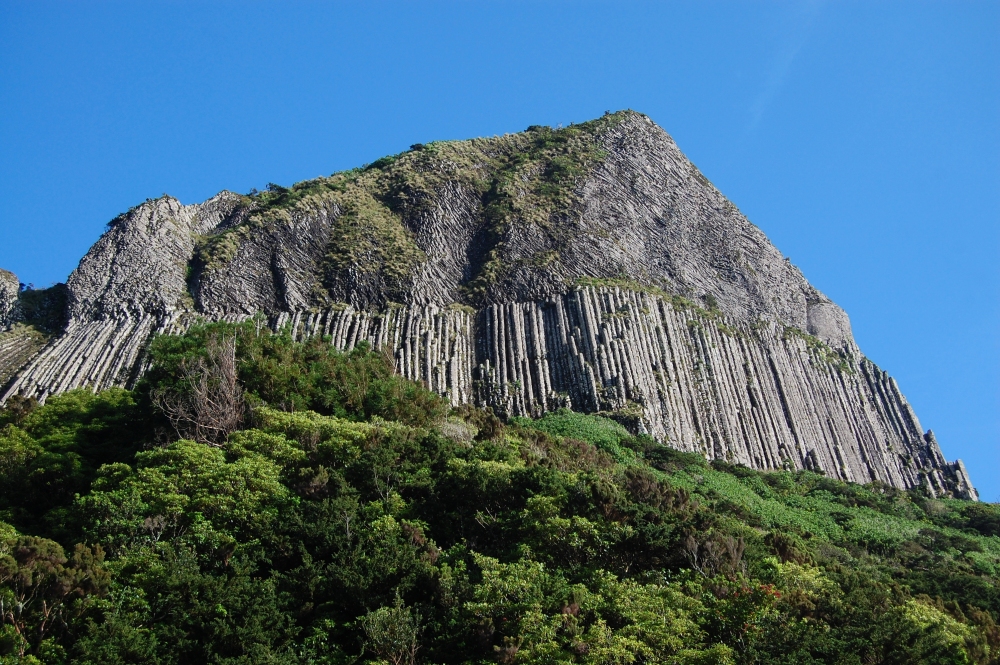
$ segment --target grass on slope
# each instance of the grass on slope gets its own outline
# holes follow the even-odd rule
[[[577,202],[575,185],[604,155],[596,144],[600,133],[621,120],[623,114],[609,114],[599,119],[563,128],[532,126],[522,133],[460,141],[444,141],[413,145],[409,151],[379,159],[369,165],[285,187],[274,185],[243,198],[249,213],[244,223],[198,240],[195,255],[195,269],[210,272],[223,268],[234,259],[241,244],[258,230],[291,223],[293,217],[325,212],[336,217],[322,268],[324,287],[335,290],[337,281],[347,275],[369,275],[379,279],[388,299],[399,298],[408,278],[425,257],[414,241],[412,228],[420,218],[437,210],[442,198],[457,188],[477,199],[477,212],[483,220],[476,274],[464,286],[464,297],[471,303],[477,302],[516,267],[504,254],[510,229],[532,226],[548,237],[553,248],[562,241],[560,227],[553,220],[572,211]],[[559,259],[557,248],[526,260],[526,265],[541,267]]]

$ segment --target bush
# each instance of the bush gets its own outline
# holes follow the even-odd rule
[[[240,324],[215,323],[195,327],[182,336],[165,336],[155,339],[150,350],[152,366],[139,389],[149,395],[168,393],[190,394],[192,385],[191,368],[211,363],[213,340],[234,339],[238,381],[252,402],[259,402],[290,411],[311,410],[319,413],[357,420],[379,417],[418,426],[434,424],[449,412],[449,406],[443,398],[396,374],[391,355],[373,350],[364,342],[348,352],[337,351],[326,339],[315,338],[302,342],[294,341],[289,333],[272,334],[251,322]]]
[[[847,484],[809,472],[762,472],[673,450],[602,417],[566,411],[508,423],[472,406],[449,411],[443,399],[394,374],[390,357],[365,347],[339,353],[322,340],[296,342],[287,334],[271,335],[252,324],[212,324],[153,342],[153,368],[138,391],[72,391],[43,404],[15,403],[0,415],[0,657],[0,663],[435,663],[446,665],[498,663],[972,663],[990,665],[1000,653],[1000,548],[996,534],[997,506],[927,498],[882,487]],[[201,442],[158,438],[157,391],[184,399],[213,384],[222,339],[232,341],[233,385],[249,405],[243,420]]]

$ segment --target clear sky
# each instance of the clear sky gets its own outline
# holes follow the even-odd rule
[[[39,287],[64,279],[114,215],[164,191],[189,204],[224,189],[243,192],[354,167],[420,142],[517,132],[532,124],[566,124],[628,107],[645,113],[667,130],[696,165],[820,288],[848,311],[861,350],[895,377],[926,428],[934,429],[948,458],[963,457],[985,500],[1000,501],[1000,2],[372,2],[0,2],[0,265]]]

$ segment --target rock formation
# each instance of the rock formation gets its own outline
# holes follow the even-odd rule
[[[0,331],[7,331],[16,321],[20,319],[19,310],[19,304],[20,284],[16,276],[12,273],[6,270],[0,269]]]
[[[198,318],[235,321],[262,315],[274,329],[287,327],[297,336],[323,335],[343,349],[363,341],[393,350],[399,371],[458,403],[473,402],[505,416],[533,415],[564,407],[606,414],[671,446],[760,468],[812,468],[844,480],[926,488],[931,494],[977,497],[962,463],[946,463],[931,432],[925,432],[893,380],[862,355],[853,340],[847,315],[820,292],[689,162],[666,133],[640,113],[622,112],[561,130],[535,126],[518,135],[421,145],[358,169],[245,196],[224,192],[202,204],[184,205],[171,197],[149,200],[115,219],[68,279],[61,319],[50,314],[45,347],[13,343],[15,329],[0,335],[0,373],[7,382],[1,399],[17,394],[40,397],[80,386],[133,385],[144,369],[144,350],[152,334],[182,330]],[[0,284],[0,325],[27,316]]]

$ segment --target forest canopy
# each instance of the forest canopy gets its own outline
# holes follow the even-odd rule
[[[650,663],[1000,663],[1000,506],[931,497],[921,492],[839,482],[808,471],[756,471],[672,449],[599,416],[565,411],[506,422],[473,407],[452,408],[443,398],[396,374],[391,355],[363,345],[343,353],[321,339],[297,341],[250,323],[197,325],[184,335],[158,337],[150,347],[151,369],[135,390],[73,391],[37,402],[12,397],[0,416],[0,663],[300,663],[321,664]]]

